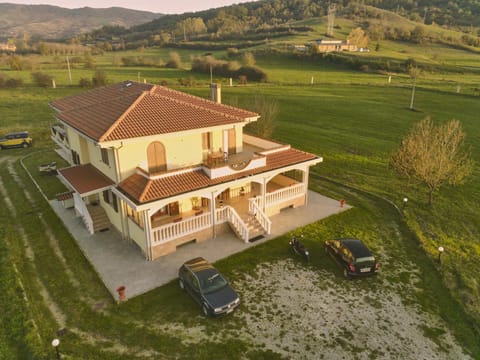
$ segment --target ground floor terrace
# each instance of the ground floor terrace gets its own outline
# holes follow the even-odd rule
[[[288,208],[296,208],[305,205],[308,201],[308,172],[295,170],[277,174],[267,179],[240,180],[211,189],[204,189],[178,197],[173,200],[166,199],[150,206],[142,211],[136,211],[124,203],[127,216],[126,237],[134,241],[143,251],[147,259],[154,260],[176,251],[178,247],[191,242],[197,243],[209,240],[224,232],[233,232],[238,240],[246,243],[254,241],[263,236],[270,234],[273,222],[271,217]]]
[[[262,239],[254,242],[243,242],[231,231],[219,232],[214,238],[198,243],[188,243],[177,248],[177,251],[161,257],[155,261],[145,261],[144,255],[137,245],[131,241],[123,238],[121,234],[113,228],[108,231],[90,234],[82,220],[75,212],[74,208],[66,208],[56,200],[51,201],[51,205],[78,243],[83,252],[92,264],[113,296],[117,296],[116,289],[120,286],[125,286],[127,298],[134,297],[171,281],[177,277],[178,269],[183,262],[197,256],[202,256],[213,262],[272,239],[300,227],[314,222],[348,209],[349,205],[341,206],[339,200],[328,198],[312,191],[307,191],[308,203],[304,206],[296,208],[288,208],[278,214],[271,216],[272,224],[270,234],[266,234]]]

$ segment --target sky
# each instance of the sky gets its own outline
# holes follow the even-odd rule
[[[114,1],[100,0],[42,0],[38,1],[32,0],[0,0],[5,3],[24,4],[38,4],[53,5],[68,8],[72,8],[91,7],[98,8],[121,7],[130,9],[150,11],[151,12],[167,14],[178,14],[186,12],[194,12],[207,9],[220,7],[233,4],[246,2],[251,0],[134,0],[116,0]]]

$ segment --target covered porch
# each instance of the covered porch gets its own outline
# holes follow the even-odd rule
[[[72,189],[73,205],[76,215],[81,217],[89,233],[93,234],[96,232],[110,227],[108,216],[105,211],[100,205],[102,201],[102,194],[103,198],[108,197],[107,202],[113,203],[112,199],[108,198],[111,194],[110,189],[114,183],[90,164],[86,164],[58,170],[61,181],[69,188]],[[115,205],[117,204],[115,198]]]
[[[226,232],[233,232],[237,238],[247,243],[256,238],[270,234],[272,227],[271,217],[286,208],[295,208],[306,204],[307,196],[307,176],[303,171],[294,170],[273,175],[267,178],[253,178],[249,181],[239,180],[219,188],[212,192],[192,192],[185,196],[170,201],[166,199],[153,205],[143,213],[143,221],[135,223],[143,227],[146,240],[146,246],[144,250],[148,259],[152,260],[176,251],[178,247],[190,242],[198,243],[214,238],[219,234]],[[137,215],[137,219],[142,218],[141,214]]]

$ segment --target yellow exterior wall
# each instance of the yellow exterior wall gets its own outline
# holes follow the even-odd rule
[[[118,207],[118,213],[114,210],[113,206],[105,202],[103,198],[103,193],[100,193],[100,204],[105,211],[112,225],[121,233],[122,233],[122,229],[121,218],[120,208],[121,204],[119,199],[117,199]]]
[[[79,139],[80,151],[79,150],[80,158],[80,163],[82,164],[86,164],[90,163],[90,156],[88,148],[89,147],[88,142],[90,142],[81,136],[79,136],[78,139]]]
[[[130,238],[132,240],[141,248],[143,253],[147,254],[146,238],[145,235],[144,230],[141,228],[134,222],[129,218],[127,218],[129,230]]]
[[[102,160],[101,151],[100,147],[96,146],[93,141],[87,141],[87,146],[90,162],[93,166],[99,170],[105,175],[115,182],[116,180],[116,176],[115,163],[113,155],[113,150],[108,148],[108,153],[109,165],[105,164]]]
[[[202,137],[202,133],[208,131],[201,131],[176,137],[168,136],[160,137],[143,142],[128,142],[118,149],[121,176],[122,180],[135,173],[136,166],[148,172],[147,148],[153,141],[159,141],[165,146],[167,169],[172,170],[197,165],[203,163]],[[223,147],[223,130],[212,131],[212,150],[217,151]],[[241,127],[237,131],[237,150],[242,138]],[[101,155],[99,151],[98,155],[101,161]],[[111,164],[113,171],[113,158]]]

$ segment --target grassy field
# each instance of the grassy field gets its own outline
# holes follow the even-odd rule
[[[428,115],[439,123],[455,118],[462,122],[476,163],[480,161],[479,97],[463,92],[455,94],[455,84],[460,80],[471,88],[480,82],[474,72],[457,79],[455,74],[433,74],[420,80],[415,99],[416,111],[407,110],[411,92],[408,79],[401,75],[402,82],[388,85],[384,75],[350,71],[337,66],[295,62],[286,56],[279,58],[267,55],[258,57],[257,63],[268,71],[272,83],[222,88],[225,101],[237,101],[240,106],[247,104],[254,93],[278,100],[280,112],[273,138],[322,156],[326,160],[312,171],[312,187],[321,193],[337,198],[345,198],[356,210],[300,229],[314,255],[313,271],[336,271],[321,252],[321,240],[338,234],[363,237],[375,251],[384,252],[392,264],[383,264],[386,282],[399,287],[391,290],[401,294],[403,284],[411,281],[406,273],[396,274],[394,268],[397,261],[405,266],[412,262],[420,273],[414,294],[402,294],[404,303],[415,303],[427,313],[441,317],[463,348],[474,358],[480,358],[478,339],[480,335],[480,272],[476,265],[480,260],[479,224],[480,175],[477,164],[473,175],[464,186],[445,188],[435,195],[433,208],[428,207],[426,189],[407,185],[395,177],[388,165],[390,155],[411,126]],[[217,357],[280,358],[279,354],[235,335],[245,324],[240,316],[211,321],[203,319],[190,300],[173,283],[120,305],[115,304],[101,282],[72,239],[40,196],[19,164],[19,159],[29,155],[23,162],[35,174],[37,165],[53,158],[52,145],[49,139],[49,128],[55,121],[47,102],[84,90],[68,86],[67,70],[46,63],[42,69],[58,75],[58,89],[39,89],[30,85],[29,71],[14,72],[2,68],[10,76],[23,76],[27,82],[27,88],[0,91],[1,131],[30,130],[36,143],[32,149],[13,149],[0,152],[0,182],[2,186],[0,214],[0,261],[0,303],[8,316],[2,316],[0,336],[0,352],[22,358],[51,358],[51,341],[60,327],[69,329],[61,338],[63,351],[73,358],[96,358],[100,352],[103,359],[144,358],[194,358]],[[255,275],[256,266],[290,258],[285,236],[254,249],[221,261],[216,265],[235,282],[240,282],[245,274]],[[129,68],[112,66],[109,53],[97,59],[97,65],[106,70],[111,82],[140,77],[156,83],[166,79],[175,86],[177,79],[192,76],[189,71],[151,68]],[[199,329],[213,337],[201,343],[182,342],[183,332],[167,332],[158,324],[174,324],[180,327]],[[49,198],[64,189],[54,178],[37,176]],[[367,193],[383,197],[401,207],[404,196],[409,199],[401,217],[386,201]],[[84,76],[91,76],[92,70],[75,69],[74,82]],[[206,97],[208,87],[182,89]],[[441,266],[436,262],[438,245],[446,249]],[[168,50],[145,50],[148,56],[166,56]],[[430,329],[425,333],[441,343],[441,331]],[[242,306],[242,313],[255,313],[247,306]],[[209,77],[197,76],[197,82],[207,82]],[[190,51],[182,53],[187,65]],[[458,53],[450,56],[466,63]],[[224,334],[225,342],[214,340]],[[371,285],[358,282],[360,289]],[[315,77],[314,86],[309,85],[311,76]]]

